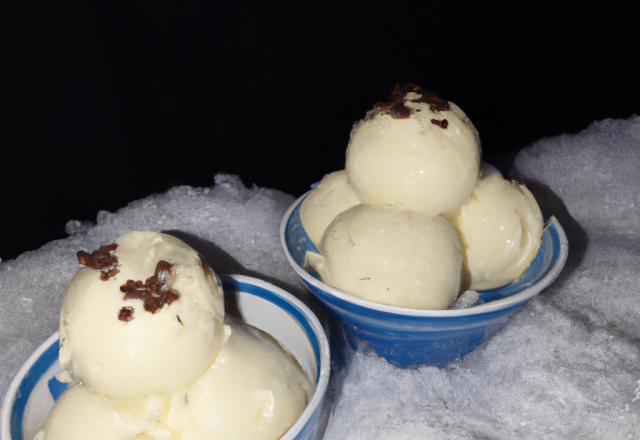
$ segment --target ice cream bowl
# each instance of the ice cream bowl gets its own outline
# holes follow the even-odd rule
[[[225,293],[225,299],[231,299],[236,311],[244,322],[267,333],[284,345],[315,385],[315,389],[305,409],[297,420],[280,439],[301,440],[313,439],[317,430],[321,409],[329,379],[330,364],[329,345],[323,329],[315,315],[299,300],[287,292],[271,284],[252,277],[237,275],[220,275],[219,280]],[[60,370],[58,361],[59,333],[56,332],[32,354],[15,376],[4,399],[0,416],[0,440],[31,440],[44,423],[49,412],[57,399],[68,386],[55,379]]]
[[[421,310],[396,307],[372,302],[345,292],[324,283],[305,263],[305,256],[308,251],[319,252],[306,233],[300,219],[300,207],[308,192],[292,204],[283,217],[280,232],[281,244],[286,257],[303,284],[340,319],[350,344],[354,348],[364,345],[395,366],[409,368],[424,365],[444,366],[459,359],[476,348],[503,326],[513,312],[552,283],[563,269],[568,253],[568,242],[563,229],[555,217],[550,217],[545,224],[540,248],[525,272],[516,280],[503,287],[479,292],[480,298],[472,307],[453,310]]]

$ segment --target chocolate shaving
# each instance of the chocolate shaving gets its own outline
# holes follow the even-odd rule
[[[118,317],[119,320],[127,322],[131,321],[133,318],[133,313],[134,311],[132,307],[122,307],[119,312]]]
[[[79,263],[88,267],[98,270],[102,272],[100,276],[103,281],[105,281],[119,273],[119,269],[117,269],[118,259],[113,253],[119,246],[115,243],[103,246],[102,246],[91,254],[85,251],[77,251],[77,259]]]
[[[154,275],[148,278],[144,283],[140,281],[127,280],[125,284],[120,287],[121,292],[125,293],[124,300],[135,299],[141,299],[144,303],[144,309],[149,312],[155,313],[159,310],[166,304],[170,305],[174,301],[180,297],[179,293],[171,290],[167,285],[168,277],[171,271],[172,265],[166,261],[162,260],[157,263]]]
[[[392,118],[399,119],[409,118],[412,113],[412,109],[406,106],[407,96],[410,93],[421,95],[418,99],[410,99],[409,102],[418,103],[423,103],[428,104],[431,111],[436,112],[445,111],[450,109],[449,102],[443,99],[438,95],[434,93],[421,88],[414,83],[402,85],[396,85],[390,96],[390,101],[384,102],[376,102],[372,108],[382,113],[389,114]]]
[[[432,119],[431,118],[431,123],[445,129],[448,127],[448,123],[447,119],[440,120]]]
[[[402,119],[409,118],[411,114],[411,109],[405,106],[403,102],[392,102],[376,102],[373,107],[375,109],[380,109],[387,113],[393,118],[398,119]]]

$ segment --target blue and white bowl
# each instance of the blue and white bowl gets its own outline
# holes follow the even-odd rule
[[[345,328],[352,347],[357,347],[356,341],[360,341],[392,364],[404,368],[426,365],[444,366],[462,357],[477,347],[506,323],[510,314],[553,282],[564,266],[568,253],[568,243],[564,231],[554,216],[545,223],[541,247],[527,269],[517,280],[503,287],[479,292],[481,298],[473,307],[454,310],[416,310],[380,304],[355,296],[323,283],[316,274],[305,266],[305,255],[307,251],[319,252],[305,231],[300,220],[300,205],[309,192],[293,202],[282,220],[280,232],[281,243],[286,257],[304,285],[330,309],[338,316]]]
[[[220,279],[226,296],[235,295],[235,303],[243,321],[268,333],[285,346],[294,356],[316,387],[309,404],[295,423],[280,439],[295,440],[311,440],[315,437],[322,404],[329,381],[330,364],[329,345],[323,329],[316,317],[301,301],[278,287],[255,278],[238,275],[220,275]],[[13,380],[5,397],[0,416],[0,440],[31,440],[44,423],[55,401],[68,385],[57,382],[55,375],[61,371],[58,362],[59,335],[57,331],[31,355]]]

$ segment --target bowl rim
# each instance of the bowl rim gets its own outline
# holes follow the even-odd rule
[[[240,283],[252,284],[270,291],[283,298],[299,309],[308,320],[310,325],[318,340],[319,354],[318,376],[314,393],[303,411],[292,426],[282,435],[281,439],[285,440],[290,439],[292,440],[301,432],[311,419],[316,411],[321,411],[322,404],[327,390],[330,376],[330,352],[329,343],[323,328],[320,322],[316,316],[303,302],[290,293],[272,284],[257,278],[244,275],[223,275],[229,278],[233,279]]]
[[[2,408],[0,415],[0,428],[1,426],[0,437],[1,440],[13,440],[11,433],[11,418],[13,411],[14,404],[18,396],[19,389],[25,377],[36,362],[55,342],[59,340],[59,330],[57,330],[42,343],[28,358],[22,365],[13,378],[9,386],[3,399]],[[47,371],[42,371],[43,374]]]
[[[250,284],[272,292],[294,306],[307,319],[309,326],[315,335],[318,342],[318,353],[319,353],[317,378],[314,391],[304,410],[289,429],[280,438],[293,440],[297,435],[301,433],[317,411],[321,411],[322,405],[328,386],[330,375],[330,352],[329,343],[322,325],[314,313],[301,301],[290,293],[272,284],[257,278],[243,275],[220,275],[234,280],[239,283]],[[34,351],[22,365],[13,378],[2,401],[2,406],[0,414],[0,440],[13,440],[11,433],[11,419],[14,405],[25,376],[42,356],[59,338],[59,330],[50,336]],[[249,292],[244,292],[250,295],[255,295]],[[291,317],[297,321],[299,320],[293,316]]]
[[[566,234],[555,216],[551,216],[544,226],[543,231],[550,226],[554,226],[560,241],[558,258],[547,274],[536,283],[523,290],[511,296],[468,308],[451,310],[434,310],[412,309],[382,304],[367,300],[337,289],[322,282],[313,277],[301,267],[297,263],[293,258],[286,243],[286,231],[289,220],[294,210],[312,190],[309,190],[293,202],[284,214],[280,227],[280,243],[286,258],[294,270],[303,281],[324,292],[340,300],[365,308],[388,314],[416,317],[435,318],[443,318],[471,316],[494,312],[514,307],[528,300],[550,285],[557,277],[564,266],[568,256],[568,242]]]

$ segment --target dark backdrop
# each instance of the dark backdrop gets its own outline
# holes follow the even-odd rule
[[[245,184],[273,187],[298,196],[327,172],[343,168],[345,150],[353,122],[363,117],[374,102],[385,99],[395,83],[414,82],[459,104],[480,131],[486,159],[505,169],[518,149],[542,137],[580,131],[596,120],[640,114],[638,27],[633,12],[608,1],[593,9],[581,4],[541,3],[507,9],[482,5],[464,7],[463,2],[375,3],[337,6],[319,2],[298,2],[296,6],[283,6],[273,2],[176,2],[167,6],[155,1],[3,2],[0,26],[2,55],[0,83],[0,198],[1,202],[0,257],[5,261],[54,239],[65,237],[64,226],[69,219],[94,220],[99,209],[115,211],[129,202],[177,185],[212,186],[214,174],[221,171],[240,175]]]

